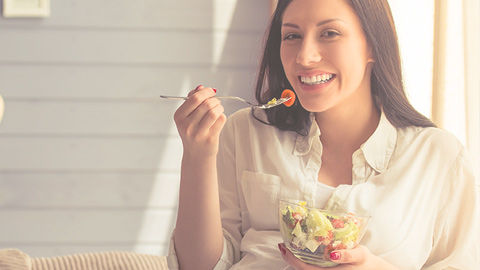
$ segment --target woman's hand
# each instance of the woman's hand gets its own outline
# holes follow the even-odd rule
[[[174,119],[182,141],[184,150],[182,160],[178,212],[174,239],[176,253],[181,269],[212,269],[222,254],[223,246],[223,237],[220,213],[216,158],[219,146],[219,136],[226,120],[223,107],[218,99],[214,97],[216,90],[200,86],[190,92],[187,99],[175,112]]]
[[[174,115],[175,122],[184,147],[184,153],[189,155],[194,158],[197,157],[202,158],[210,156],[211,157],[216,155],[218,151],[219,137],[220,132],[224,125],[226,120],[224,113],[224,109],[219,100],[213,97],[217,91],[211,88],[206,88],[200,85],[196,89],[191,91],[188,95],[188,99],[178,108]]]
[[[318,270],[322,269],[339,270],[353,270],[357,269],[380,270],[393,270],[397,268],[380,258],[374,255],[364,246],[360,245],[353,249],[349,250],[337,250],[331,253],[330,257],[333,262],[339,263],[338,266],[328,268],[324,268],[304,263],[293,255],[286,247],[283,243],[279,244],[279,248],[284,259],[288,264],[297,270]]]

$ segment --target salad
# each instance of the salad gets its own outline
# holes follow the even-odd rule
[[[342,249],[350,249],[356,246],[362,233],[361,233],[364,221],[362,218],[358,218],[353,214],[338,215],[306,206],[306,202],[301,202],[297,205],[289,204],[281,206],[280,211],[280,228],[286,244],[291,249],[294,254],[299,251],[309,254],[323,257],[323,260],[329,260],[329,255],[333,250]]]

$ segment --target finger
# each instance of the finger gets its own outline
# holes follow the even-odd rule
[[[225,124],[227,119],[226,115],[222,112],[215,123],[211,128],[211,130],[213,134],[217,134],[219,135]],[[222,108],[223,110],[223,105]]]
[[[221,128],[220,126],[223,126],[223,117],[224,109],[223,107],[219,102],[218,105],[210,109],[206,112],[205,113],[200,121],[197,126],[198,129],[207,132],[215,137],[218,135]]]
[[[206,99],[210,98],[215,95],[215,93],[212,88],[204,88],[203,86],[199,86],[196,91],[192,90],[191,94],[186,100],[177,110],[174,116],[174,118],[182,119],[187,117],[191,115]]]
[[[201,104],[207,99],[212,97],[216,94],[216,90],[212,88],[206,88],[200,85],[200,86],[195,89],[197,90],[191,90],[194,91],[190,93],[184,104],[188,107],[189,106],[195,108],[199,106]]]
[[[196,88],[188,93],[187,97],[189,97],[195,93],[196,92],[204,88],[206,88],[202,85],[198,85]]]
[[[195,125],[206,128],[210,128],[219,116],[223,111],[223,106],[220,105],[220,101],[215,98],[207,98],[191,113],[189,117],[192,124]],[[219,113],[215,113],[218,111]],[[221,106],[218,108],[216,107]]]
[[[325,269],[323,268],[307,264],[301,261],[301,260],[294,256],[292,252],[286,247],[284,243],[279,243],[278,245],[281,252],[281,254],[284,260],[292,267],[297,270],[316,270]]]
[[[305,269],[306,265],[305,263],[304,263],[294,256],[292,252],[287,248],[286,248],[285,244],[281,243],[280,242],[279,247],[280,251],[283,258],[290,266],[297,270],[304,269]]]
[[[335,262],[337,263],[344,264],[358,264],[362,263],[367,256],[368,250],[363,246],[360,245],[356,247],[356,248],[348,250],[337,250],[330,253],[330,259]]]
[[[201,90],[205,89],[206,88],[202,85],[198,85],[196,88],[188,93],[187,97],[189,97],[195,93]],[[211,89],[214,91],[215,94],[217,91],[215,88],[208,88]]]
[[[215,126],[218,124],[222,124],[221,123],[217,123],[218,121],[222,122],[223,120],[224,112],[224,108],[221,104],[217,98],[218,104],[207,112],[205,114],[201,121],[200,121],[199,125],[203,127],[208,128],[213,132],[216,133],[216,131],[219,128]]]

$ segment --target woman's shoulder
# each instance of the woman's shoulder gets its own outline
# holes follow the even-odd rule
[[[259,109],[252,112],[252,108],[243,108],[233,113],[228,117],[227,121],[227,125],[244,128],[251,127],[259,128],[263,126],[264,127],[273,127],[267,124],[268,120],[264,111]]]
[[[437,150],[442,152],[451,154],[456,155],[460,152],[465,150],[465,148],[461,141],[452,133],[443,129],[435,127],[408,127],[406,128],[401,128],[397,129],[398,138],[397,139],[397,143],[400,143],[404,145],[408,145],[412,146],[416,145],[424,149],[431,149],[432,151]]]
[[[280,141],[282,142],[294,140],[298,135],[292,131],[286,131],[279,129],[273,125],[269,124],[267,115],[264,110],[260,109],[253,110],[250,108],[244,108],[232,113],[228,118],[223,133],[230,134],[229,136],[242,137],[246,140],[260,140],[266,143],[267,142]]]
[[[232,122],[242,121],[242,119],[245,120],[246,118],[250,118],[251,114],[251,108],[242,108],[244,109],[240,109],[234,112],[228,117],[228,121]]]

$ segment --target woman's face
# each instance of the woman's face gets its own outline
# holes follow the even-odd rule
[[[316,112],[323,112],[333,108],[358,108],[362,103],[364,99],[371,99],[370,82],[371,67],[369,63],[373,61],[360,21],[352,7],[343,0],[293,0],[286,9],[283,16],[282,29],[281,58],[286,76],[293,87],[302,105],[307,111]]]

